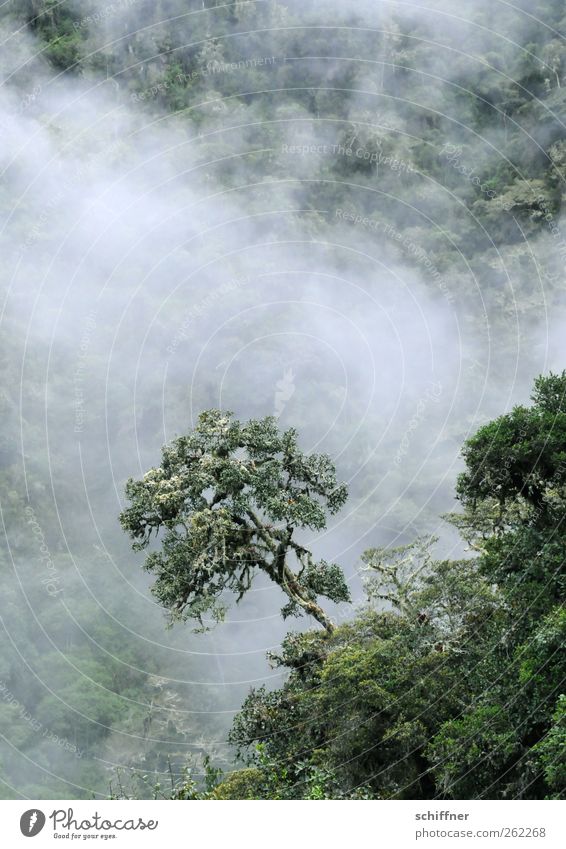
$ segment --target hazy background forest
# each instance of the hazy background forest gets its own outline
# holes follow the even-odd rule
[[[237,768],[227,732],[252,687],[280,688],[288,673],[265,658],[289,632],[313,626],[307,620],[281,621],[279,589],[260,580],[214,631],[198,634],[181,624],[167,630],[165,614],[150,592],[151,581],[118,524],[125,482],[158,463],[162,444],[193,427],[200,410],[218,407],[243,419],[274,415],[282,427],[297,427],[305,451],[327,451],[350,490],[349,502],[324,531],[307,537],[316,553],[343,565],[355,603],[365,598],[358,567],[364,550],[436,535],[441,557],[464,557],[466,545],[441,516],[454,508],[462,445],[487,421],[528,400],[535,376],[565,367],[564,317],[566,240],[562,211],[566,162],[566,5],[563,0],[447,2],[310,2],[175,0],[120,0],[104,5],[86,0],[8,0],[0,5],[0,184],[2,320],[1,565],[3,576],[0,654],[0,775],[3,798],[85,798],[122,794],[150,796],[191,764],[198,781],[206,754],[225,774]],[[350,622],[356,609],[346,603],[330,610],[336,622]]]

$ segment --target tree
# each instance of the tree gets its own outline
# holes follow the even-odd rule
[[[559,697],[553,719],[553,723],[548,733],[534,749],[543,768],[546,782],[553,793],[550,798],[561,798],[566,781],[566,695],[562,694]]]
[[[479,577],[475,560],[434,562],[424,539],[387,553],[376,549],[366,552],[368,604],[353,620],[338,627],[330,639],[322,640],[319,633],[291,634],[284,640],[280,654],[270,658],[290,671],[280,690],[253,689],[234,721],[229,738],[247,769],[259,770],[255,791],[258,798],[307,798],[313,781],[325,776],[324,796],[330,798],[434,798],[439,788],[433,779],[432,764],[425,754],[429,743],[444,722],[460,714],[472,700],[478,665],[483,662],[484,642],[498,616],[498,595]],[[374,600],[388,599],[388,610],[374,609]],[[221,787],[225,794],[238,792],[237,782]]]
[[[557,798],[564,788],[564,705],[566,615],[564,609],[566,546],[561,530],[565,514],[563,451],[566,422],[566,374],[537,378],[531,408],[521,407],[480,429],[463,447],[467,465],[458,487],[466,512],[449,518],[478,556],[457,560],[433,560],[428,539],[392,549],[371,549],[362,554],[369,606],[323,641],[319,633],[289,634],[274,662],[290,671],[280,690],[252,689],[235,720],[229,737],[247,770],[219,786],[223,798],[235,798],[241,786],[258,798],[331,798],[358,798],[361,791],[373,798],[545,798],[550,794]]]
[[[463,453],[468,469],[459,477],[457,489],[458,495],[464,506],[474,508],[490,499],[499,503],[502,519],[509,509],[524,505],[529,509],[531,520],[540,526],[554,525],[564,514],[564,496],[566,484],[566,372],[537,378],[532,398],[534,404],[530,407],[519,406],[480,429],[477,434],[466,442]]]
[[[507,797],[542,798],[554,788],[556,744],[564,730],[553,724],[553,708],[566,680],[566,667],[561,649],[565,632],[564,601],[566,549],[563,530],[566,502],[566,372],[536,378],[530,407],[519,406],[482,428],[463,446],[467,469],[458,480],[458,493],[466,512],[451,519],[474,549],[480,552],[478,570],[484,581],[497,586],[504,602],[502,624],[485,646],[485,656],[492,655],[495,675],[489,674],[477,694],[475,708],[443,726],[429,746],[428,755],[434,765],[435,780],[449,798],[469,798],[473,793],[491,798]]]
[[[295,531],[302,528],[320,530],[326,526],[326,513],[336,514],[347,498],[346,486],[337,482],[335,468],[327,454],[303,454],[297,446],[297,432],[292,428],[280,434],[274,416],[242,424],[220,410],[203,411],[194,430],[163,447],[161,466],[149,470],[141,480],[128,480],[125,493],[132,505],[121,514],[121,524],[134,540],[134,550],[144,550],[161,530],[165,531],[160,551],[150,552],[144,567],[158,577],[152,591],[174,618],[195,618],[203,628],[203,616],[208,613],[217,621],[223,618],[225,590],[236,594],[238,602],[250,588],[254,576],[262,571],[283,590],[288,599],[281,613],[285,617],[305,612],[313,616],[330,634],[334,626],[317,601],[320,595],[334,602],[349,601],[349,593],[341,568],[323,560],[315,561],[310,551],[295,539]]]

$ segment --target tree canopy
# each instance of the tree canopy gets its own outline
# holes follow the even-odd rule
[[[566,372],[538,378],[535,382],[532,407],[516,406],[510,414],[503,415],[479,430],[466,444],[463,451],[468,469],[458,478],[457,492],[464,505],[476,506],[489,499],[497,501],[502,509],[523,504],[530,508],[530,516],[540,524],[554,521],[564,510],[564,488],[566,484]]]
[[[369,549],[362,558],[368,600],[360,612],[323,642],[318,633],[290,634],[275,661],[290,672],[280,690],[252,689],[233,725],[231,738],[246,768],[230,776],[216,791],[220,798],[354,798],[459,799],[560,798],[564,791],[566,732],[564,706],[566,616],[564,612],[566,547],[562,526],[566,515],[562,474],[563,428],[566,417],[566,375],[550,375],[536,380],[532,407],[519,407],[484,427],[463,446],[466,468],[457,487],[465,512],[446,517],[462,531],[475,556],[457,560],[434,560],[431,540],[421,540],[393,549]]]
[[[264,573],[288,596],[282,611],[284,617],[304,612],[313,616],[330,633],[334,625],[317,602],[319,595],[335,602],[349,601],[349,590],[339,566],[316,559],[296,537],[297,529],[322,530],[326,525],[326,515],[336,513],[347,499],[347,487],[337,481],[335,467],[326,454],[304,454],[299,448],[295,429],[279,432],[274,416],[241,424],[229,414],[213,409],[202,413],[194,430],[163,447],[161,466],[149,470],[141,480],[128,480],[125,491],[131,505],[121,515],[121,524],[134,540],[134,549],[145,549],[160,531],[164,531],[160,550],[149,552],[144,567],[157,577],[153,592],[174,617],[195,618],[203,627],[206,614],[219,621],[225,613],[225,590],[233,593],[239,601],[250,588],[255,574]]]

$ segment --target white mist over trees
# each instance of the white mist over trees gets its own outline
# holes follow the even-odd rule
[[[406,543],[419,533],[440,533],[447,552],[460,545],[436,517],[452,508],[462,442],[489,418],[526,399],[535,374],[563,366],[559,312],[564,303],[564,50],[561,4],[479,3],[455,11],[453,3],[308,3],[116,2],[107,14],[87,0],[58,4],[29,0],[3,6],[0,36],[0,199],[3,311],[2,561],[6,590],[0,612],[5,633],[0,661],[0,756],[7,797],[105,796],[117,767],[139,767],[152,785],[206,750],[230,770],[227,730],[252,682],[281,683],[282,671],[270,669],[263,655],[284,638],[278,589],[260,581],[214,633],[195,636],[183,628],[164,629],[164,616],[118,524],[125,481],[158,464],[161,445],[192,429],[202,409],[231,409],[240,420],[275,415],[281,428],[297,427],[301,451],[329,453],[351,494],[347,506],[322,529],[304,534],[316,558],[343,563],[354,600],[362,595],[355,565],[368,547]]]

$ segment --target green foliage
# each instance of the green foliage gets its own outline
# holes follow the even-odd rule
[[[289,636],[277,661],[291,669],[289,680],[280,691],[256,690],[249,695],[233,725],[231,740],[245,758],[246,748],[252,746],[251,763],[258,763],[256,744],[261,743],[269,764],[287,770],[278,792],[303,798],[306,784],[305,768],[327,770],[333,776],[332,796],[349,798],[361,792],[380,798],[429,798],[433,785],[426,766],[425,747],[439,724],[466,703],[459,684],[463,659],[471,668],[482,660],[477,641],[498,602],[495,593],[480,579],[473,561],[434,563],[422,542],[392,552],[389,560],[383,551],[369,551],[364,558],[371,570],[373,562],[376,574],[368,583],[370,598],[387,598],[394,609],[387,614],[368,607],[353,622],[339,627],[329,642],[322,642],[315,634]],[[475,589],[479,596],[474,606],[466,606]],[[391,583],[397,586],[398,597],[391,592]]]
[[[552,718],[552,723],[546,736],[534,747],[534,751],[538,758],[544,773],[545,780],[551,792],[551,798],[562,798],[566,781],[566,695],[561,695],[558,700],[555,713]]]
[[[80,26],[81,18],[86,17],[84,9],[83,13],[71,3],[62,3],[57,0],[24,0],[27,10],[27,15],[31,28],[46,42],[45,53],[46,57],[51,60],[54,66],[63,70],[75,67],[79,61],[82,53],[83,37],[80,32]]]
[[[508,712],[502,705],[481,705],[461,718],[448,721],[442,726],[427,749],[427,754],[438,790],[445,798],[459,799],[482,798],[503,798],[514,795],[513,778],[515,781],[520,751],[517,744],[517,735]]]
[[[125,492],[132,505],[121,514],[121,524],[135,541],[134,549],[147,548],[153,535],[165,529],[162,550],[149,553],[144,567],[158,577],[152,591],[174,617],[196,618],[202,627],[207,613],[217,620],[224,616],[223,595],[227,589],[241,599],[250,588],[255,574],[263,572],[282,589],[289,599],[282,612],[285,617],[304,611],[314,616],[330,632],[333,626],[316,601],[319,595],[336,602],[349,600],[349,592],[340,568],[323,560],[315,562],[310,552],[292,538],[296,528],[324,529],[327,512],[336,514],[347,498],[346,486],[336,481],[335,469],[328,455],[305,455],[299,450],[294,428],[280,434],[274,417],[242,424],[228,414],[213,410],[202,413],[194,431],[163,448],[161,467],[149,470],[140,481],[128,480]],[[294,572],[290,564],[291,555],[298,565]]]
[[[223,779],[215,789],[214,794],[214,798],[218,800],[227,800],[231,799],[240,800],[251,800],[261,798],[264,783],[262,770],[254,768],[247,768],[235,772]]]
[[[209,758],[205,755],[202,765],[204,772],[201,776],[197,775],[193,767],[184,766],[179,777],[175,776],[171,767],[171,763],[168,763],[169,780],[165,785],[160,781],[152,781],[151,775],[134,769],[125,775],[122,770],[118,770],[110,786],[110,799],[130,799],[143,798],[200,801],[214,799],[223,797],[217,795],[216,789],[222,777],[222,771],[212,765]]]
[[[231,739],[240,757],[264,775],[264,784],[254,790],[263,798],[322,798],[353,798],[362,792],[373,798],[541,798],[560,795],[564,788],[564,702],[566,621],[563,604],[566,551],[560,530],[564,516],[559,465],[561,457],[560,435],[563,426],[565,375],[537,379],[531,409],[520,408],[481,429],[463,448],[468,467],[458,483],[466,513],[449,517],[479,556],[472,559],[435,561],[431,553],[432,540],[422,540],[394,549],[371,549],[361,557],[369,605],[324,642],[317,634],[289,635],[273,662],[289,668],[289,678],[279,690],[252,689],[233,725]],[[536,466],[536,495],[530,474]],[[534,508],[543,504],[542,517]]]
[[[516,650],[516,658],[519,682],[531,708],[528,721],[530,726],[546,722],[549,712],[549,707],[560,693],[566,679],[566,659],[563,654],[566,643],[566,608],[556,605],[547,616],[542,619],[528,640]]]
[[[479,430],[475,436],[467,441],[463,451],[468,470],[459,477],[457,488],[458,494],[464,505],[473,505],[488,498],[496,499],[503,511],[510,504],[525,501],[532,509],[532,519],[540,524],[554,522],[557,512],[563,512],[566,478],[566,371],[561,374],[537,379],[533,396],[534,405],[529,408],[518,406],[509,414],[504,415]]]

